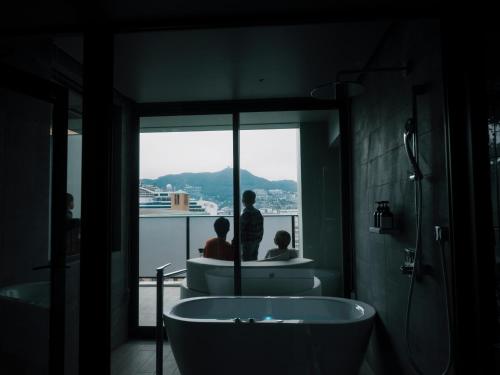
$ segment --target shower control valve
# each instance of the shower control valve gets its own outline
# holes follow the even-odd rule
[[[413,274],[415,266],[415,249],[405,248],[405,256],[403,265],[400,268],[402,274],[410,276]]]
[[[405,248],[405,258],[404,260],[405,264],[411,264],[413,265],[415,260],[415,256],[416,252],[415,249],[407,248]]]
[[[409,248],[405,248],[405,257],[404,262],[402,266],[400,266],[401,273],[405,275],[412,276],[414,272],[417,280],[420,280],[423,275],[428,275],[432,276],[434,274],[433,267],[429,264],[416,263],[415,258],[416,250]]]
[[[405,264],[400,267],[400,269],[402,274],[410,276],[412,275],[414,268],[413,264]]]

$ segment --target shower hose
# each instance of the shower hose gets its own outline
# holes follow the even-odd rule
[[[419,375],[425,375],[419,367],[413,357],[409,339],[410,327],[410,316],[413,293],[416,275],[421,273],[421,235],[422,213],[422,183],[420,179],[416,179],[415,184],[416,231],[414,268],[411,277],[407,305],[405,321],[405,337],[408,355],[410,364],[414,372]],[[446,367],[440,374],[445,375],[449,373],[452,363],[452,336],[451,317],[448,296],[448,280],[445,262],[445,239],[441,237],[438,240],[440,247],[440,259],[443,281],[445,287],[444,294],[444,299],[448,323],[447,327],[448,331],[448,359]]]

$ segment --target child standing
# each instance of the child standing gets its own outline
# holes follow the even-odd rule
[[[255,202],[256,194],[250,190],[245,190],[242,196],[242,202],[245,206],[242,214],[240,217],[240,239],[242,250],[242,260],[245,261],[257,260],[259,245],[263,237],[263,217],[259,210],[253,206]]]

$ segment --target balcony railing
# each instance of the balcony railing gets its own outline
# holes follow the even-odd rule
[[[155,278],[155,268],[160,264],[164,264],[167,261],[172,263],[171,269],[179,269],[186,268],[186,259],[200,256],[199,249],[204,247],[208,239],[216,236],[213,225],[218,216],[199,215],[201,216],[189,215],[189,216],[139,217],[139,276]],[[274,239],[275,233],[279,230],[286,230],[292,235],[292,242],[289,247],[301,250],[299,234],[299,224],[298,215],[264,215],[264,236],[259,248],[259,258],[263,258],[268,249],[275,248]],[[233,217],[225,216],[230,222],[230,230],[227,237],[229,243],[233,237]]]

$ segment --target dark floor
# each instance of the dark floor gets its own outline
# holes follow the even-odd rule
[[[154,340],[132,340],[113,350],[111,358],[111,375],[138,375],[155,374],[156,362],[156,348]],[[178,369],[169,344],[164,344],[163,367],[163,375],[181,375]]]
[[[155,375],[156,359],[155,352],[156,348],[154,340],[132,340],[117,348],[112,352],[111,365],[111,374],[114,375]],[[181,375],[178,369],[169,344],[165,342],[164,346],[163,375]],[[373,375],[373,373],[365,361],[360,370],[359,375]]]

